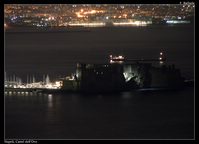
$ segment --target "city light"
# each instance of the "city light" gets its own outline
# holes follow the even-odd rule
[[[7,24],[5,22],[4,24],[4,28],[7,28]]]
[[[81,15],[78,11],[76,14],[78,18],[81,18],[85,16],[83,15]]]
[[[166,23],[171,24],[177,24],[186,23],[190,23],[190,21],[180,20],[167,20]]]
[[[92,11],[84,12],[85,16],[87,14],[95,14],[96,12],[96,10],[90,10]]]
[[[91,27],[104,26],[105,26],[105,23],[101,23],[103,22],[99,23],[71,23],[67,25],[72,26],[80,26]]]
[[[54,20],[55,18],[51,16],[47,19],[50,20]]]
[[[118,56],[114,56],[110,55],[110,61],[108,62],[113,63],[119,63],[120,64],[124,62],[124,56],[120,55]]]
[[[153,24],[153,23],[157,24],[163,21],[168,24],[187,24],[192,22],[190,18],[194,16],[195,3],[184,3],[179,5],[172,5],[168,4],[166,8],[165,5],[136,5],[130,4],[126,6],[122,5],[106,5],[102,4],[98,5],[92,5],[76,4],[78,5],[60,4],[59,6],[51,4],[42,6],[36,5],[19,5],[11,4],[5,5],[4,11],[5,13],[5,23],[9,22],[13,25],[25,25],[42,27],[45,26],[65,26],[69,23],[74,23],[73,26],[78,26],[80,24],[85,25],[85,23],[104,23],[106,22],[113,23],[113,26],[145,26],[149,24]],[[79,24],[74,24],[78,22]]]
[[[144,21],[135,21],[133,22],[114,22],[113,25],[118,26],[124,26],[128,25],[141,26],[147,26],[145,25],[150,24]]]
[[[21,84],[17,82],[5,81],[5,87],[7,88],[11,88],[18,89],[18,88],[22,89],[33,88],[31,89],[35,88],[50,89],[61,89],[62,85],[63,87],[63,83],[62,81],[48,82],[50,83],[39,82],[29,83],[23,84],[25,83]]]

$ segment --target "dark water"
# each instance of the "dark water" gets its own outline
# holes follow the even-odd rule
[[[6,138],[61,139],[160,139],[192,139],[194,136],[194,88],[187,88],[181,91],[163,92],[129,92],[111,95],[92,95],[70,94],[53,94],[55,95],[40,94],[36,95],[32,94],[6,94],[5,99],[6,108],[5,115],[5,133]],[[76,62],[82,62],[103,63],[108,61],[109,54],[117,54],[122,53],[128,58],[155,58],[159,56],[159,51],[164,50],[169,63],[174,63],[176,67],[181,69],[183,75],[188,79],[194,77],[194,32],[192,26],[151,26],[153,27],[127,28],[95,28],[88,32],[76,32],[78,31],[51,33],[5,33],[5,39],[6,43],[5,50],[5,65],[7,76],[15,74],[21,77],[26,81],[26,75],[34,74],[37,80],[41,80],[43,74],[48,74],[53,78],[70,74],[75,71]]]
[[[185,90],[177,92],[157,92],[149,93],[136,92],[128,93],[130,92],[114,95],[81,95],[77,94],[53,95],[33,95],[20,94],[18,95],[6,95],[6,138],[56,139],[192,139],[194,134],[194,122],[193,89],[189,88]]]
[[[40,80],[43,74],[49,74],[51,78],[60,76],[69,75],[75,71],[76,65],[77,62],[100,63],[108,62],[108,58],[110,54],[124,54],[128,59],[139,58],[155,58],[159,57],[159,52],[163,51],[167,58],[167,62],[175,64],[178,69],[179,67],[186,78],[193,78],[194,64],[194,31],[193,26],[162,26],[142,27],[120,28],[91,28],[89,32],[85,31],[80,32],[78,31],[61,32],[53,33],[5,33],[5,57],[6,71],[8,76],[14,74],[21,76],[25,82],[27,74],[36,76]]]

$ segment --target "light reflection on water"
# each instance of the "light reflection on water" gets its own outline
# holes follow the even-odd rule
[[[49,110],[50,112],[53,107],[53,94],[39,93],[37,93],[25,91],[19,92],[21,91],[16,92],[18,91],[5,91],[4,94],[4,96],[9,98],[9,100],[13,101],[11,100],[15,100],[13,99],[16,98],[20,100],[25,100],[25,102],[35,102],[35,104],[40,103],[46,104],[47,108],[47,112]]]
[[[193,111],[192,106],[193,100],[192,96],[193,90],[188,90],[177,92],[160,92],[147,94],[143,93],[126,92],[115,95],[93,95],[69,94],[50,94],[38,93],[24,92],[24,95],[20,92],[15,94],[10,92],[5,93],[6,103],[6,136],[11,138],[15,137],[20,138],[79,138],[174,138],[182,138],[186,137],[188,138],[192,137],[193,123]]]
[[[51,108],[53,107],[53,95],[52,94],[48,94],[48,107]]]
[[[5,91],[4,94],[6,96],[46,96],[46,94],[42,93],[37,93],[25,91],[20,91],[22,92],[18,91]],[[49,95],[52,96],[52,94]]]
[[[129,99],[133,96],[130,94],[129,93],[129,92],[123,92],[122,94],[122,98],[125,99]]]

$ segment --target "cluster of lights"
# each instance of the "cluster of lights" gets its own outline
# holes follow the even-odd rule
[[[86,17],[86,15],[90,15],[98,13],[102,13],[105,11],[99,10],[95,10],[85,11],[82,9],[78,12],[76,12],[76,16],[79,18]]]
[[[38,27],[44,27],[48,25],[46,24],[32,24],[35,25]]]
[[[167,4],[168,8],[165,9],[164,5],[151,5],[147,6],[137,5],[105,5],[101,4],[95,5],[88,4],[88,5],[81,4],[69,5],[42,5],[44,6],[34,5],[29,6],[23,5],[5,5],[4,11],[5,13],[5,18],[9,18],[12,22],[21,25],[26,24],[22,18],[18,22],[18,18],[22,17],[26,18],[31,19],[31,23],[35,23],[34,19],[36,18],[36,21],[38,21],[38,18],[42,18],[44,22],[49,21],[57,21],[54,23],[47,23],[48,25],[53,26],[62,26],[66,23],[70,23],[74,20],[81,22],[103,21],[104,19],[112,21],[113,19],[117,19],[117,21],[121,22],[125,19],[132,18],[139,20],[145,19],[146,21],[152,18],[157,18],[171,20],[175,19],[180,20],[184,20],[188,16],[192,16],[194,11],[195,3],[193,2],[184,2],[179,5],[173,5]],[[122,23],[114,25],[138,25],[140,24],[127,23],[129,24]],[[35,26],[38,23],[36,22]]]
[[[142,21],[136,21],[132,22],[115,22],[112,24],[116,26],[120,25],[118,26],[123,26],[124,24],[124,26],[128,25],[141,26],[146,26],[148,24],[152,24],[150,22]]]
[[[6,89],[7,87],[14,88],[24,88],[22,89],[29,88],[38,88],[53,89],[61,89],[61,88],[63,84],[63,82],[61,81],[55,81],[54,83],[50,83],[44,84],[42,82],[34,83],[30,83],[25,85],[23,84],[16,84],[18,83],[12,84],[5,84]]]
[[[121,19],[119,18],[125,18],[126,19],[128,15],[129,14],[123,13],[125,14],[117,16],[115,14],[113,17],[114,19],[117,18]],[[132,18],[134,16],[133,14]]]
[[[124,59],[124,56],[120,55],[118,56],[114,56],[110,55],[110,63],[123,63]]]
[[[67,25],[72,26],[79,26],[92,27],[105,26],[105,23],[70,23]]]
[[[171,24],[177,24],[186,23],[190,23],[190,21],[182,20],[167,20],[166,23]]]
[[[48,19],[49,20],[55,20],[55,17],[50,16]]]
[[[48,83],[50,84],[46,84],[45,87],[47,89],[60,89],[61,87],[62,86],[55,84],[57,83]]]
[[[120,60],[118,59],[123,60],[124,60],[124,56],[120,55],[118,56],[114,56],[110,55],[110,59],[114,60],[112,59]]]
[[[13,21],[17,19],[18,17],[17,16],[13,16],[11,19],[11,21]]]
[[[165,63],[163,62],[165,59],[164,54],[163,56],[163,52],[160,52],[159,60],[160,64],[161,64]]]

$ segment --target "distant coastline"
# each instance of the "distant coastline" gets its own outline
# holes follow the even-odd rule
[[[43,33],[48,32],[80,32],[84,31],[85,32],[89,32],[90,30],[89,28],[85,27],[48,27],[42,28],[38,27],[24,26],[14,26],[12,27],[7,28],[6,27],[5,32],[12,33],[16,33],[31,32],[45,32]]]
[[[93,29],[98,28],[96,29],[103,28],[103,29],[110,28],[130,28],[128,27],[134,28],[138,28],[155,27],[168,27],[173,26],[171,27],[188,26],[192,26],[192,24],[150,24],[152,25],[142,26],[112,26],[96,27],[92,27],[76,26],[67,26],[69,27],[63,26],[59,27],[53,26],[55,27],[40,27],[24,26],[11,26],[7,28],[4,29],[6,33],[20,33],[31,32],[29,33],[39,32],[43,33],[50,32],[89,32]]]

